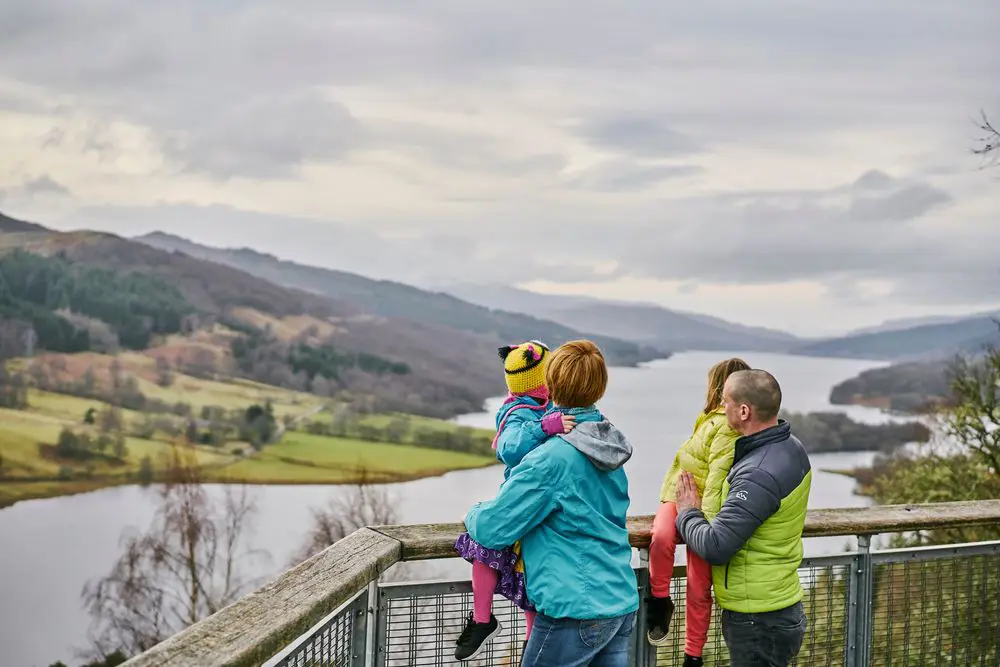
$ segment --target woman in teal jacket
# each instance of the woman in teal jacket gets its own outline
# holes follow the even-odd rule
[[[539,612],[521,664],[525,667],[569,665],[627,666],[629,637],[634,629],[639,602],[626,523],[629,502],[627,477],[623,467],[633,450],[625,436],[604,417],[594,405],[603,395],[607,384],[607,371],[601,351],[590,341],[573,341],[558,348],[548,364],[547,380],[556,410],[576,417],[576,428],[569,433],[551,438],[523,458],[492,501],[476,504],[465,517],[466,527],[473,540],[488,548],[502,548],[520,539],[529,597]]]

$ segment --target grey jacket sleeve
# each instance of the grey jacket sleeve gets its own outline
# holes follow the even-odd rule
[[[732,480],[729,492],[716,518],[710,524],[699,509],[689,509],[677,516],[676,527],[689,549],[713,565],[722,565],[728,562],[745,544],[760,525],[779,509],[781,499],[779,486],[773,476],[758,467],[739,474]]]

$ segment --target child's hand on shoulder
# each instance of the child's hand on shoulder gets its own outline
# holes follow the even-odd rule
[[[576,426],[575,416],[556,412],[552,412],[541,419],[541,428],[545,434],[551,436],[568,433]]]
[[[568,414],[562,414],[562,421],[563,433],[569,433],[576,425],[575,416]]]

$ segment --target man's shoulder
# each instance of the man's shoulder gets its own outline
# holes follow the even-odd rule
[[[796,436],[790,434],[788,438],[768,444],[752,452],[734,468],[734,479],[739,477],[773,489],[781,498],[789,494],[802,482],[811,469],[809,458],[802,444]]]

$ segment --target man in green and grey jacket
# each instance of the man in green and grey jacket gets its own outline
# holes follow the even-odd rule
[[[713,565],[713,589],[722,613],[722,631],[730,653],[732,667],[770,666],[785,667],[799,653],[806,627],[806,619],[801,603],[803,592],[797,571],[802,558],[802,531],[805,520],[812,475],[808,456],[786,421],[777,419],[781,403],[781,388],[771,374],[757,369],[732,373],[722,392],[728,423],[743,436],[736,441],[734,463],[723,487],[724,502],[716,518],[710,524],[700,510],[700,497],[693,479],[687,474],[678,481],[676,526],[687,547]]]

